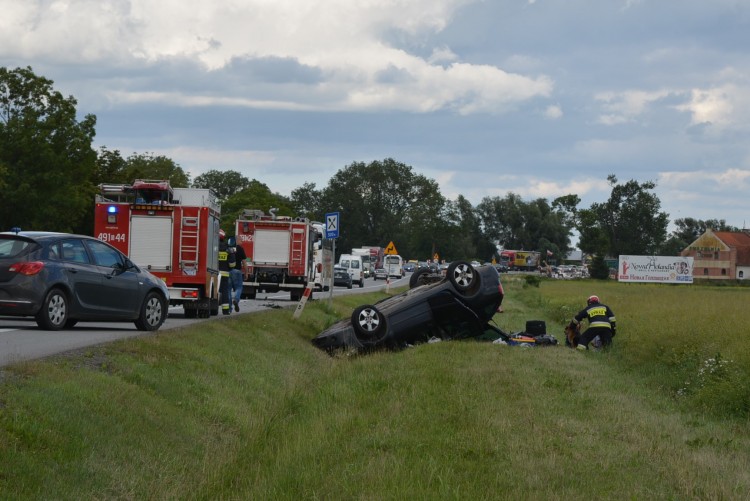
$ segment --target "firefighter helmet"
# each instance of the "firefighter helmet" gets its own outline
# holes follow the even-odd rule
[[[591,295],[587,300],[587,304],[589,305],[600,302],[599,297],[595,295]]]
[[[222,242],[224,240],[226,235],[224,230],[222,229],[220,229],[219,232],[219,238]]]

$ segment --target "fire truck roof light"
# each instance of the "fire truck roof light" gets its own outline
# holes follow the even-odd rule
[[[108,205],[107,212],[110,214],[114,214],[118,212],[118,208],[115,206],[110,205],[109,207]]]

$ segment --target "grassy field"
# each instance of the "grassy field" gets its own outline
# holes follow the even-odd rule
[[[360,304],[377,300],[378,294],[310,302],[299,321],[286,309],[232,317],[97,347],[81,353],[14,365],[0,372],[0,499],[674,499],[747,499],[750,495],[750,328],[746,317],[750,288],[652,285],[589,281],[544,281],[536,288],[517,278],[506,278],[505,312],[494,317],[500,327],[509,332],[523,331],[526,320],[546,320],[548,332],[563,340],[562,327],[593,293],[597,294],[617,313],[618,333],[611,351],[582,353],[562,347],[524,348],[469,341],[425,344],[399,352],[330,357],[311,346],[310,338]]]

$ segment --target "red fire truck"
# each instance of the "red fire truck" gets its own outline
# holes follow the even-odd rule
[[[315,274],[314,244],[323,237],[313,224],[307,218],[283,216],[275,216],[276,209],[270,209],[270,216],[257,209],[245,209],[236,221],[236,240],[244,249],[248,259],[243,268],[245,279],[243,283],[243,297],[254,299],[259,291],[270,292],[289,291],[292,302],[300,300],[308,283],[313,283]]]
[[[205,318],[218,314],[219,304],[218,241],[220,209],[213,191],[206,189],[172,188],[168,181],[136,180],[132,185],[122,184],[103,184],[99,186],[100,192],[96,197],[94,234],[99,239],[109,243],[123,252],[136,264],[165,281],[170,291],[170,305],[183,305],[186,318]]]

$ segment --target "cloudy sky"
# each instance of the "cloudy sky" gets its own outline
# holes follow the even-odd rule
[[[750,226],[750,1],[739,0],[214,0],[0,0],[0,66],[11,68],[31,66],[36,74],[54,80],[54,88],[77,99],[79,113],[97,115],[96,147],[169,156],[194,177],[210,169],[234,169],[284,195],[308,181],[324,188],[333,174],[351,163],[394,158],[440,184],[442,194],[452,199],[461,193],[476,205],[484,197],[515,193],[527,200],[577,193],[586,207],[609,197],[608,173],[621,180],[656,181],[656,192],[670,218],[724,219],[737,227]]]

